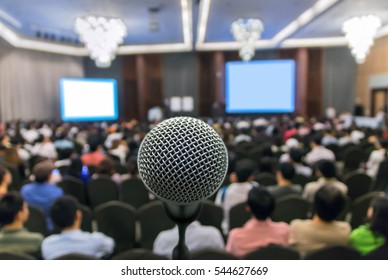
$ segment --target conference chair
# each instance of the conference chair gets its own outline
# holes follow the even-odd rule
[[[119,188],[117,184],[109,177],[98,177],[100,178],[93,179],[88,183],[87,187],[90,205],[92,209],[93,209],[102,204],[106,202],[119,199]]]
[[[92,226],[93,216],[92,212],[89,207],[80,204],[79,207],[79,208],[82,213],[81,229],[84,231],[91,232],[93,232]]]
[[[377,191],[387,191],[388,189],[388,175],[387,177],[388,171],[388,160],[385,160],[380,163],[376,177],[374,186],[374,190]]]
[[[232,207],[229,212],[229,230],[230,230],[234,228],[241,227],[250,219],[251,215],[247,210],[246,212],[246,202],[242,202]]]
[[[348,189],[347,196],[352,200],[354,200],[359,197],[367,193],[371,190],[372,178],[366,174],[364,173],[357,172],[353,172],[344,176],[343,181],[345,185],[347,185]]]
[[[335,156],[337,161],[342,160],[340,151],[340,147],[336,144],[332,143],[334,144],[329,144],[324,147],[330,150],[334,153]]]
[[[294,249],[287,247],[274,244],[270,244],[270,245],[258,249],[249,253],[244,256],[243,257],[244,260],[299,260],[300,258],[299,252]]]
[[[77,253],[70,253],[56,258],[53,260],[98,260],[98,258],[91,256],[86,255]]]
[[[48,234],[46,219],[45,215],[42,210],[36,207],[30,205],[28,206],[29,210],[29,215],[28,219],[25,224],[25,228],[32,232],[36,232],[40,233],[45,236],[49,235]]]
[[[385,244],[367,254],[364,258],[367,260],[388,260],[388,244]]]
[[[214,205],[213,201],[205,200],[202,204],[202,209],[197,219],[202,225],[211,226],[215,227],[220,230],[221,233],[222,231],[221,225],[223,218],[223,210],[220,206]]]
[[[111,237],[115,240],[115,253],[119,253],[132,248],[135,246],[135,226],[136,220],[135,209],[131,206],[123,202],[119,201],[112,201],[99,205],[94,211],[98,229],[101,232]]]
[[[311,204],[306,200],[301,197],[302,196],[291,194],[293,195],[287,195],[278,199],[276,202],[276,206],[274,211],[272,215],[272,220],[277,222],[280,221],[288,223],[295,219],[307,219],[309,211],[311,208]]]
[[[307,260],[360,260],[361,258],[361,254],[356,250],[350,247],[345,246],[341,245],[333,245],[327,247],[310,252],[306,255],[304,259]]]
[[[311,182],[315,181],[315,178],[312,176],[309,177],[301,174],[295,174],[295,175],[292,181],[295,184],[297,184],[303,187],[304,188],[306,184]]]
[[[377,197],[382,193],[378,192],[371,192],[369,193],[364,195],[356,199],[353,203],[352,210],[352,214],[351,218],[350,223],[353,229],[358,227],[366,222],[366,217],[367,211],[373,199]]]
[[[159,233],[162,231],[170,229],[174,227],[175,223],[169,219],[164,209],[162,202],[158,201],[153,201],[137,209],[137,220],[139,221],[140,229],[140,247],[146,249],[152,250],[154,241]]]
[[[150,201],[149,197],[149,193],[145,186],[143,182],[140,178],[131,178],[126,180],[125,180],[121,183],[120,188],[121,186],[122,200],[126,203],[127,203],[136,208],[138,208],[146,204]]]
[[[345,149],[343,154],[344,168],[344,172],[345,174],[352,171],[359,169],[362,162],[365,162],[365,154],[363,150],[361,148],[357,147],[353,147],[351,148]]]
[[[154,254],[152,251],[140,248],[136,248],[138,249],[133,249],[120,253],[116,255],[111,258],[113,260],[169,260],[166,257]]]
[[[79,179],[71,176],[66,176],[63,180],[57,183],[58,186],[62,188],[63,192],[68,195],[70,195],[74,197],[78,200],[78,202],[85,205],[87,204],[86,193],[86,189],[82,180]]]
[[[193,252],[191,258],[193,260],[237,260],[238,258],[226,252],[221,251],[209,250],[211,249],[207,250],[202,250],[197,252]]]
[[[21,183],[23,180],[23,179],[17,167],[9,163],[5,162],[2,164],[7,168],[10,173],[12,177],[12,181],[10,185],[9,184],[9,189],[12,190],[16,191],[20,191],[21,187]]]
[[[274,174],[270,173],[263,172],[265,173],[260,173],[256,175],[254,180],[262,186],[267,186],[276,185],[277,182]]]
[[[0,252],[0,260],[35,260],[36,258],[31,255],[25,253],[17,252]]]
[[[57,168],[59,171],[61,175],[62,176],[66,176],[68,174],[69,166],[65,165],[61,166]]]
[[[349,215],[352,211],[352,200],[347,196],[345,196],[345,206],[343,210],[339,215],[336,220],[341,221],[348,221]]]

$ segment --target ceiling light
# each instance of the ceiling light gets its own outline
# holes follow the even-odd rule
[[[233,35],[235,40],[240,43],[240,48],[239,55],[243,61],[247,61],[251,60],[255,53],[255,43],[259,40],[264,29],[264,26],[261,20],[257,19],[239,19],[233,22],[231,26],[231,31]]]
[[[109,18],[92,16],[78,17],[75,22],[75,32],[80,36],[80,41],[84,43],[90,53],[90,57],[95,61],[97,67],[109,67],[116,54],[119,45],[123,43],[124,38],[127,33],[127,28],[121,19],[117,18]]]
[[[360,64],[364,63],[367,56],[371,47],[374,43],[374,38],[378,30],[382,24],[381,20],[377,17],[373,15],[369,15],[365,16],[355,17],[344,22],[342,29],[348,42],[348,44],[352,54],[355,58],[357,63]]]

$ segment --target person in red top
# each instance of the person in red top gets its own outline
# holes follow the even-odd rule
[[[101,152],[99,148],[99,145],[90,143],[92,144],[89,144],[90,150],[90,152],[85,154],[81,156],[81,160],[83,164],[83,165],[90,166],[95,166],[99,165],[102,160],[105,159],[105,155],[102,153]]]
[[[225,250],[230,253],[238,257],[241,257],[252,251],[270,244],[288,245],[289,231],[289,224],[282,222],[273,222],[270,217],[275,208],[275,200],[269,192],[265,188],[257,187],[251,190],[248,194],[247,207],[247,211],[251,212],[252,217],[243,227],[232,229],[229,234]]]

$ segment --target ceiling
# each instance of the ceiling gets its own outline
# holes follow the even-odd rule
[[[256,48],[283,48],[309,46],[337,46],[346,44],[341,31],[342,23],[350,17],[368,14],[374,14],[382,18],[383,26],[378,33],[378,37],[388,35],[388,0],[238,0],[113,0],[9,0],[0,0],[0,36],[13,45],[17,47],[74,55],[88,55],[87,51],[79,41],[77,35],[73,30],[74,22],[77,17],[91,14],[101,16],[122,18],[128,29],[128,34],[119,50],[120,54],[156,52],[173,52],[197,50],[233,50],[238,48],[238,44],[234,42],[230,29],[231,22],[239,18],[260,18],[265,25],[261,40],[256,44]]]

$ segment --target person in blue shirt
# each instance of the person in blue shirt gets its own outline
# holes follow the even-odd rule
[[[31,206],[41,209],[44,213],[46,217],[48,231],[53,231],[53,224],[49,216],[49,211],[51,206],[55,200],[63,195],[63,190],[55,184],[49,183],[52,173],[54,169],[54,164],[50,160],[46,160],[36,164],[33,169],[34,182],[24,185],[21,190],[21,194],[26,202]]]

